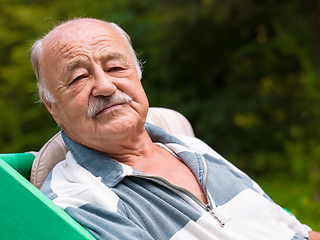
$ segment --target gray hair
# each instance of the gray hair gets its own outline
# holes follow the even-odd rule
[[[55,101],[54,95],[49,91],[47,85],[46,80],[43,76],[42,70],[41,67],[41,56],[43,49],[43,39],[44,39],[46,35],[40,39],[36,40],[31,49],[31,60],[33,67],[35,75],[38,81],[38,89],[39,95],[41,100],[45,99],[51,103],[54,103]],[[118,25],[112,22],[108,22],[104,21],[100,20],[105,23],[112,27],[120,33],[127,43],[130,49],[131,54],[136,68],[139,79],[141,80],[142,76],[142,62],[138,60],[138,59],[134,50],[132,46],[132,43],[129,35]],[[67,23],[75,21],[82,18],[78,18],[70,20],[69,20],[60,24],[51,30],[50,32],[54,30],[56,28]]]

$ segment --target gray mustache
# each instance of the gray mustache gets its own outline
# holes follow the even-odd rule
[[[89,103],[88,109],[87,112],[87,117],[90,118],[94,117],[94,116],[105,108],[112,106],[116,104],[124,104],[129,102],[132,101],[132,98],[123,92],[121,91],[119,91],[109,96],[103,97],[96,97],[92,100]]]

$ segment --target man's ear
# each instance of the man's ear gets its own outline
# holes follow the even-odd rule
[[[54,119],[59,126],[61,124],[59,124],[60,122],[59,115],[57,109],[56,103],[53,103],[46,99],[46,98],[42,96],[42,101],[47,109]]]

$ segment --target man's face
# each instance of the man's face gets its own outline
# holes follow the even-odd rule
[[[145,121],[148,109],[148,102],[140,81],[128,44],[118,31],[105,23],[95,20],[82,20],[57,28],[46,36],[43,43],[44,47],[41,62],[43,72],[48,88],[56,99],[55,103],[45,102],[46,106],[56,121],[70,138],[79,143],[101,151],[99,144],[103,140],[114,140],[123,138],[132,131],[141,131]]]

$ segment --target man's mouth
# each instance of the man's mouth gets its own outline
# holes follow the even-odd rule
[[[110,111],[114,108],[116,108],[118,106],[126,104],[128,102],[123,102],[125,103],[119,103],[108,106],[107,106],[103,108],[99,111],[97,111],[97,113],[93,116],[96,116],[100,114],[101,113],[105,112]]]
[[[114,108],[121,105],[128,103],[133,100],[132,99],[132,98],[128,96],[128,95],[121,91],[119,91],[110,96],[104,97],[95,98],[89,102],[89,104],[87,112],[87,116],[88,118],[92,118],[100,114],[100,113],[109,111]]]

